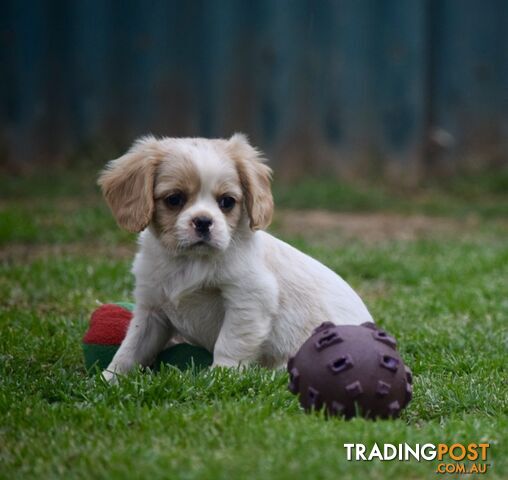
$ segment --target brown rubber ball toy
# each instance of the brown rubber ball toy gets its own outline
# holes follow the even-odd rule
[[[396,418],[412,397],[412,375],[410,370],[403,362],[396,349],[396,340],[371,322],[360,325],[335,325],[330,322],[325,322],[318,327],[295,355],[288,361],[288,371],[290,376],[289,389],[292,393],[299,395],[300,404],[307,411],[325,409],[326,415],[350,417],[358,415],[368,418]]]

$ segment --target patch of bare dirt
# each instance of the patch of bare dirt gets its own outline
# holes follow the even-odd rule
[[[320,210],[282,210],[277,212],[274,227],[274,231],[290,236],[296,236],[315,241],[323,241],[332,240],[336,241],[355,239],[370,243],[376,243],[395,240],[414,240],[427,237],[434,237],[471,232],[478,228],[481,220],[475,216],[462,219],[443,217],[436,217],[419,214],[407,215],[392,213],[343,213]]]
[[[0,261],[14,261],[27,262],[43,258],[69,256],[77,256],[89,258],[96,257],[105,257],[113,259],[121,259],[133,257],[136,249],[136,245],[112,245],[81,243],[72,243],[70,244],[42,244],[38,245],[12,244],[0,249]]]

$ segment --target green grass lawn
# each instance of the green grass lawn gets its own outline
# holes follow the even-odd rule
[[[428,190],[411,195],[311,181],[292,187],[277,187],[278,204],[285,207],[387,212],[436,215],[459,224],[447,232],[435,231],[405,239],[386,237],[374,242],[366,238],[324,237],[316,230],[315,235],[287,233],[276,218],[275,232],[336,270],[359,291],[379,324],[397,337],[401,354],[414,373],[414,398],[399,420],[385,421],[327,419],[301,412],[296,398],[287,391],[287,374],[254,368],[243,372],[220,370],[183,373],[169,367],[156,374],[136,372],[114,387],[106,386],[98,376],[88,377],[83,364],[81,341],[91,311],[101,302],[130,299],[133,282],[129,269],[136,238],[119,231],[88,176],[60,175],[47,178],[3,178],[0,185],[0,479],[100,478],[259,479],[439,478],[435,462],[347,462],[343,443],[490,443],[487,478],[508,478],[508,222],[508,196],[499,177],[472,191],[459,182],[447,190]],[[476,218],[472,227],[459,228],[471,215]]]

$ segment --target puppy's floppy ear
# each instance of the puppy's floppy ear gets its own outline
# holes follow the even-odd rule
[[[154,208],[154,200],[153,196],[155,169],[162,156],[158,140],[153,137],[149,136],[137,140],[128,152],[116,160],[110,161],[99,177],[98,182],[118,224],[123,228],[131,232],[139,232],[145,228],[151,220]]]
[[[271,183],[272,171],[264,162],[262,155],[259,151],[250,145],[246,136],[242,134],[236,133],[227,141],[227,149],[230,156],[235,162],[239,176],[245,200],[246,209],[250,220],[250,227],[253,230],[264,229],[271,223],[274,206],[270,183]]]

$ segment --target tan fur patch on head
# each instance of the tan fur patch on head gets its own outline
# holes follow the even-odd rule
[[[271,185],[272,169],[265,164],[261,154],[258,150],[251,146],[246,137],[241,134],[235,134],[229,140],[226,145],[227,152],[235,162],[244,196],[246,209],[250,220],[250,228],[253,230],[264,229],[268,227],[272,219],[274,206]]]
[[[98,182],[109,205],[119,225],[130,232],[138,232],[146,228],[152,217],[154,206],[153,194],[155,170],[164,155],[158,140],[151,136],[139,139],[126,154],[119,158],[110,162],[100,175]]]
[[[175,192],[182,192],[186,194],[187,198],[191,199],[197,195],[201,187],[201,182],[199,174],[192,160],[176,154],[172,159],[164,159],[158,166],[156,173],[156,180],[154,192],[155,199],[159,199],[164,198]]]
[[[165,246],[174,250],[177,246],[178,240],[175,234],[176,223],[181,212],[188,206],[193,204],[201,188],[201,182],[199,174],[192,160],[176,154],[171,160],[163,160],[159,165],[156,173],[155,188],[155,208],[152,225],[157,235]],[[181,208],[170,208],[164,203],[167,197],[177,193],[182,194],[185,199],[185,205]]]

